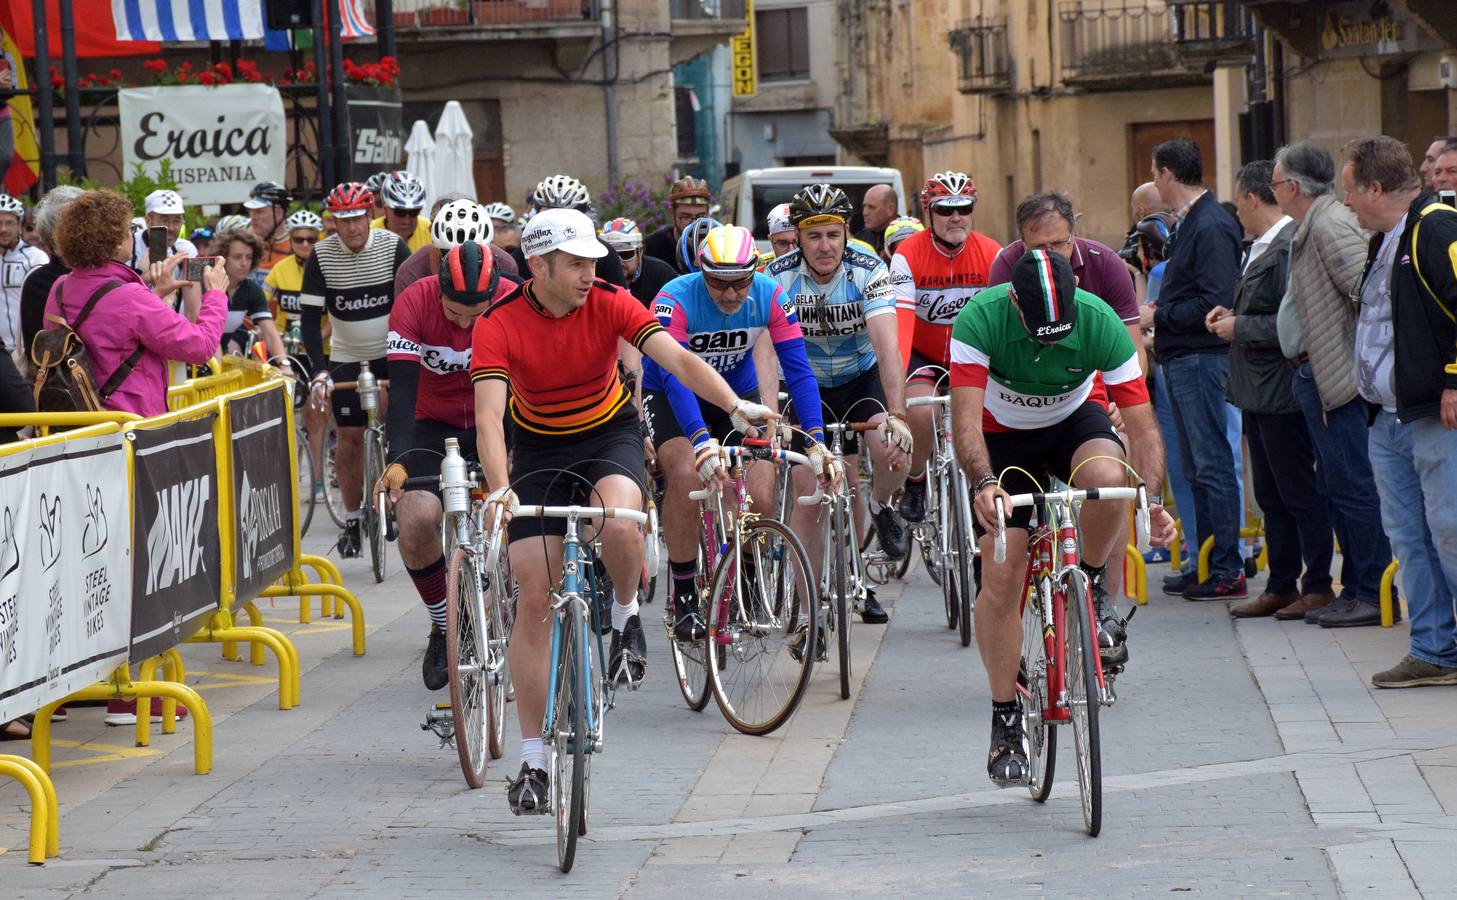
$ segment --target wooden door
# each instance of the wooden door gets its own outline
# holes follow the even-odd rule
[[[1181,137],[1192,139],[1201,153],[1205,183],[1213,185],[1216,168],[1214,125],[1212,118],[1176,121],[1136,123],[1130,125],[1130,147],[1129,180],[1126,193],[1130,194],[1135,187],[1151,179],[1151,162],[1153,148],[1164,141]]]

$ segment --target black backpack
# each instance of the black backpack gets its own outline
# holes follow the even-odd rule
[[[34,395],[37,412],[99,411],[104,408],[103,403],[131,373],[145,351],[141,346],[126,359],[98,390],[89,355],[78,330],[102,297],[123,283],[119,280],[111,280],[99,287],[90,297],[74,321],[67,322],[62,302],[64,284],[63,280],[56,285],[56,305],[60,315],[47,314],[45,319],[58,327],[39,332],[33,339],[30,358],[36,369]]]

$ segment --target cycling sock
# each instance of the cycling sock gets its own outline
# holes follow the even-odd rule
[[[420,569],[405,567],[430,615],[431,621],[442,629],[446,628],[446,567],[443,555],[432,563]]]
[[[674,598],[678,600],[692,600],[695,594],[696,562],[677,563],[670,560],[669,565],[672,577]]]
[[[630,603],[625,605],[618,602],[614,592],[614,601],[611,606],[611,616],[613,631],[622,632],[630,618],[639,614],[639,603],[635,595]]]
[[[1020,705],[1016,700],[1004,702],[994,701],[992,702],[994,717],[1000,717],[1010,715],[1018,714],[1020,710]]]
[[[546,755],[543,745],[542,738],[522,738],[521,762],[533,769],[544,770],[546,765]]]
[[[355,510],[346,512],[346,522],[352,522],[360,520],[362,517],[362,509],[357,509]]]
[[[1091,582],[1096,584],[1101,582],[1105,575],[1106,571],[1106,565],[1096,567],[1091,565],[1085,561],[1080,560],[1079,566],[1088,575]]]
[[[907,483],[924,483],[926,475],[924,468],[918,472],[913,472],[908,474],[907,479]]]

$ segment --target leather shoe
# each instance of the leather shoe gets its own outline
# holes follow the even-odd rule
[[[1318,624],[1327,628],[1373,626],[1380,626],[1380,611],[1378,602],[1357,601],[1348,607],[1328,612],[1319,618]]]
[[[1287,606],[1276,611],[1273,616],[1278,620],[1286,621],[1306,618],[1307,613],[1317,610],[1322,610],[1335,601],[1335,595],[1329,592],[1302,594],[1292,603]]]
[[[1347,611],[1356,605],[1357,601],[1355,597],[1348,593],[1343,591],[1334,601],[1322,608],[1307,609],[1303,617],[1306,624],[1319,624],[1320,620],[1326,615],[1334,613]]]
[[[1230,614],[1235,617],[1242,618],[1267,617],[1274,614],[1278,611],[1297,603],[1301,599],[1298,593],[1294,591],[1287,593],[1273,593],[1266,591],[1254,599],[1230,608]]]

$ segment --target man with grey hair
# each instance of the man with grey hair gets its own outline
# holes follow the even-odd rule
[[[49,262],[30,270],[21,289],[20,311],[23,345],[29,349],[35,335],[44,328],[44,310],[52,285],[69,270],[60,257],[54,243],[54,232],[62,212],[69,203],[84,192],[81,187],[63,185],[54,188],[45,194],[34,208],[35,224],[44,250],[49,256]]]
[[[1380,524],[1380,513],[1368,450],[1367,409],[1357,390],[1354,356],[1357,303],[1351,296],[1363,269],[1367,241],[1353,214],[1331,194],[1336,169],[1329,153],[1312,143],[1304,142],[1283,147],[1277,154],[1271,185],[1278,206],[1298,224],[1291,243],[1289,287],[1279,313],[1282,350],[1296,365],[1290,384],[1311,433],[1316,453],[1320,493],[1328,498],[1333,526],[1343,552],[1342,593],[1338,599],[1309,595],[1275,614],[1280,618],[1304,618],[1308,622],[1341,626],[1379,624],[1379,590],[1381,577],[1391,558],[1390,544]]]
[[[1437,159],[1445,151],[1457,144],[1457,136],[1451,135],[1436,136],[1426,150],[1423,160],[1418,169],[1423,186],[1433,189],[1438,189],[1435,183],[1435,171]]]

